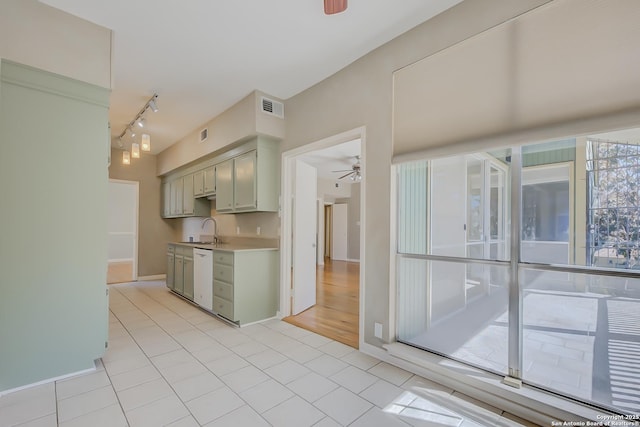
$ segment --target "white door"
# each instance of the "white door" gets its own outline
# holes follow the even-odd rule
[[[348,212],[346,204],[334,204],[332,211],[332,254],[331,258],[334,260],[340,260],[347,261],[347,232]]]
[[[294,196],[293,215],[293,293],[292,316],[297,314],[316,304],[316,226],[317,172],[315,168],[299,160],[295,160],[295,168],[293,188]]]

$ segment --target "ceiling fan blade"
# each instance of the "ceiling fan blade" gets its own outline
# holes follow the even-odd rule
[[[324,10],[325,14],[329,15],[339,13],[344,11],[347,7],[347,0],[324,0]]]
[[[352,171],[348,173],[338,178],[338,179],[342,179],[354,173],[354,171]]]
[[[351,169],[347,169],[349,170],[334,170],[330,172],[343,172],[354,171]]]

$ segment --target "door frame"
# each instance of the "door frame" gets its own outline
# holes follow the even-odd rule
[[[139,181],[133,181],[117,179],[113,179],[109,178],[109,183],[115,183],[129,185],[133,186],[135,190],[135,201],[134,205],[135,213],[133,244],[134,242],[133,252],[132,281],[138,281],[138,255],[139,241],[138,243],[139,235],[139,203],[140,205],[139,196]],[[109,262],[107,259],[107,268]]]
[[[360,203],[360,263],[359,292],[360,296],[359,335],[360,346],[364,341],[363,327],[364,299],[365,295],[364,282],[364,274],[366,263],[366,247],[365,243],[366,215],[365,203],[366,199],[366,142],[365,127],[361,126],[287,151],[282,153],[281,198],[280,207],[281,211],[280,262],[280,299],[278,317],[283,318],[291,315],[291,294],[292,244],[292,222],[293,218],[292,205],[293,190],[292,186],[293,170],[293,164],[298,156],[311,152],[327,148],[357,139],[361,140],[361,154],[360,161],[363,178],[361,182]]]

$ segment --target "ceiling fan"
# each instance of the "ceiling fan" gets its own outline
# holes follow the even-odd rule
[[[360,156],[355,156],[356,163],[352,165],[351,169],[341,170],[336,170],[331,172],[348,172],[336,179],[342,179],[348,177],[353,181],[361,181],[362,178],[361,171]]]
[[[346,10],[347,6],[347,0],[324,0],[324,12],[328,15],[340,13]]]

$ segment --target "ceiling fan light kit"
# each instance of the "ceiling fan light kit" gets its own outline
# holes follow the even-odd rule
[[[325,14],[330,15],[340,13],[346,10],[347,6],[347,0],[324,0],[324,10]]]

